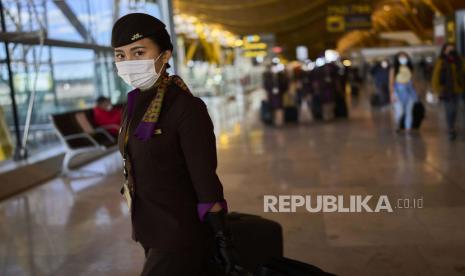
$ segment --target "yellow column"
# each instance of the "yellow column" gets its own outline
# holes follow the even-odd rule
[[[13,150],[13,146],[10,135],[8,126],[6,123],[4,114],[3,110],[0,105],[0,161],[2,161],[11,157]]]

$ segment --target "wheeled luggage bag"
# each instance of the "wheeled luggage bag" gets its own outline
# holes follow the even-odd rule
[[[319,95],[314,95],[311,100],[310,107],[312,114],[314,120],[323,120],[323,110],[321,98]]]
[[[315,266],[298,261],[283,257],[274,258],[264,265],[260,267],[254,275],[259,276],[335,276],[335,275],[324,271],[321,269]]]
[[[415,129],[419,129],[423,120],[425,116],[425,108],[422,102],[419,101],[415,103],[413,109],[413,120],[412,127]]]
[[[261,102],[260,113],[261,120],[264,124],[268,125],[271,125],[273,122],[273,111],[270,102],[264,100]]]
[[[412,117],[413,115],[412,124],[412,129],[419,129],[423,120],[425,116],[425,108],[422,102],[420,101],[419,101],[414,104],[412,111]],[[400,128],[403,129],[405,128],[405,115],[403,115],[400,120],[399,125]]]
[[[377,93],[370,95],[370,102],[371,106],[375,107],[379,107],[382,106],[382,102],[381,95]]]
[[[289,106],[291,107],[286,107],[284,111],[285,122],[290,123],[297,123],[298,121],[299,113],[297,107],[293,106]]]
[[[278,258],[283,256],[283,239],[282,228],[280,224],[274,221],[266,219],[256,215],[244,214],[232,212],[227,217],[227,222],[231,231],[233,243],[241,265],[249,271],[254,272],[262,265],[268,262],[274,258]]]
[[[346,101],[343,95],[338,95],[337,97],[336,95],[335,106],[335,110],[334,110],[336,119],[337,118],[347,118],[348,116],[348,110],[347,106]]]

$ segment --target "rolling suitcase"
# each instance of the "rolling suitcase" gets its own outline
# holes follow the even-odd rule
[[[324,271],[321,269],[315,266],[298,261],[283,257],[274,258],[264,265],[260,267],[255,275],[258,276],[335,276],[335,275]]]
[[[249,271],[254,272],[262,265],[268,262],[274,258],[278,258],[283,256],[283,239],[282,228],[280,224],[274,221],[266,219],[256,215],[244,214],[232,212],[227,217],[227,222],[231,231],[233,243],[241,265]]]
[[[314,95],[312,98],[311,103],[311,107],[310,107],[312,114],[314,120],[322,120],[323,118],[323,109],[321,99],[319,95]]]
[[[340,95],[339,94],[336,98],[335,105],[335,110],[334,110],[336,119],[337,118],[347,118],[348,116],[348,110],[346,102],[344,96]]]
[[[412,127],[416,129],[420,128],[422,122],[425,116],[425,108],[421,101],[419,101],[415,103],[413,109],[413,120]]]
[[[370,102],[371,106],[378,107],[382,105],[382,102],[380,94],[375,93],[370,96]]]
[[[286,107],[284,111],[285,122],[290,122],[294,123],[298,122],[298,111],[297,107],[291,106],[293,107]]]
[[[273,114],[272,110],[271,105],[268,101],[263,100],[261,103],[260,112],[261,117],[261,121],[265,124],[270,125],[273,123]]]
[[[422,102],[420,101],[419,101],[414,104],[412,111],[413,115],[412,125],[412,129],[419,129],[423,120],[425,116],[425,108]],[[405,116],[403,115],[400,120],[399,125],[401,129],[405,129]]]
[[[354,96],[358,96],[359,94],[359,86],[352,84],[351,87],[351,95]]]

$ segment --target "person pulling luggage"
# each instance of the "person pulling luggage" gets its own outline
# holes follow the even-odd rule
[[[390,99],[394,106],[395,116],[397,128],[396,131],[398,134],[401,130],[400,123],[404,115],[404,122],[405,130],[408,134],[412,129],[413,117],[412,110],[413,112],[413,107],[418,98],[415,90],[413,86],[413,67],[412,62],[409,56],[406,52],[399,52],[394,57],[394,63],[393,67],[390,71]]]
[[[221,275],[239,271],[225,218],[228,212],[227,203],[224,197],[222,184],[216,172],[217,162],[215,136],[212,122],[205,104],[200,98],[194,96],[182,79],[178,76],[170,76],[166,70],[173,50],[171,40],[164,23],[152,16],[142,13],[130,13],[118,19],[112,29],[111,44],[114,50],[115,63],[119,76],[128,84],[135,88],[127,94],[127,102],[123,114],[123,123],[118,136],[118,147],[123,159],[123,173],[125,177],[122,192],[128,204],[131,220],[133,240],[140,243],[144,250],[146,258],[141,275],[170,276],[175,275],[206,276],[209,262],[213,257],[220,266]]]

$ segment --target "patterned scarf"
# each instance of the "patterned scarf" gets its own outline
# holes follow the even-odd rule
[[[142,119],[135,131],[134,134],[137,138],[143,141],[149,140],[153,134],[161,133],[161,129],[157,127],[162,106],[164,96],[170,83],[173,82],[183,90],[189,93],[190,92],[187,86],[181,78],[175,75],[173,76],[169,76],[168,73],[164,73],[156,83],[154,88],[158,90],[157,91],[155,96],[152,100],[144,114]],[[132,112],[134,108],[134,103],[138,93],[142,93],[138,88],[128,93],[128,118],[132,117]]]

